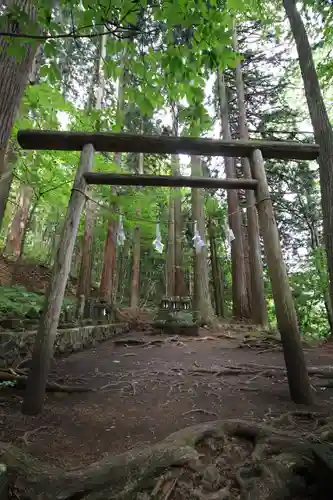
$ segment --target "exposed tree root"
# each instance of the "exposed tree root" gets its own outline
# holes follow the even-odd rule
[[[210,368],[199,367],[195,369],[186,371],[187,374],[197,375],[200,374],[212,374],[217,377],[228,376],[238,376],[243,375],[245,376],[254,375],[253,380],[261,376],[270,378],[277,377],[286,376],[286,372],[285,367],[281,366],[257,365],[259,364],[252,364],[232,365]],[[329,379],[333,379],[333,366],[327,366],[319,367],[313,366],[315,367],[308,367],[308,374],[320,378]],[[328,388],[333,387],[333,383],[329,381],[318,385],[321,387],[326,387]]]
[[[271,333],[264,334],[261,331],[259,335],[253,332],[249,334],[246,334],[238,345],[239,348],[250,348],[261,349],[277,348],[282,347],[281,340],[278,335],[275,335]]]
[[[27,447],[28,447],[30,443],[29,438],[33,435],[37,434],[39,431],[48,429],[51,427],[49,426],[45,426],[45,425],[29,431],[26,431],[20,438],[24,443]]]
[[[146,344],[146,341],[138,339],[126,338],[128,339],[114,339],[113,342],[115,346],[127,346],[142,345]]]
[[[6,369],[0,369],[0,382],[8,381],[15,382],[15,389],[24,389],[26,385],[27,376],[26,371],[22,370]],[[79,386],[72,386],[59,384],[55,382],[47,382],[46,390],[49,392],[63,392],[68,393],[85,392],[89,392],[93,390],[87,387]]]
[[[329,443],[318,443],[268,426],[246,421],[231,420],[210,422],[193,426],[174,433],[159,444],[131,450],[118,456],[108,456],[84,469],[67,472],[43,465],[17,447],[0,442],[0,461],[6,464],[18,492],[23,491],[26,499],[65,500],[140,500],[144,499],[161,500],[183,499],[216,500],[225,499],[264,500],[302,498],[302,493],[312,491],[318,500],[324,500],[325,488],[333,489],[333,446]],[[322,440],[322,432],[318,434]]]
[[[195,413],[201,413],[206,415],[213,416],[217,417],[217,414],[215,412],[211,412],[201,408],[195,408],[193,409],[188,411],[182,414],[182,416],[186,416],[191,415]]]
[[[159,346],[166,343],[169,339],[158,339],[151,341],[147,342],[149,341],[138,339],[129,338],[125,339],[115,339],[113,342],[115,346],[140,346],[144,347],[153,346]]]

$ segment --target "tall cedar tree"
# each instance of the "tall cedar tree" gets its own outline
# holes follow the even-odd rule
[[[320,152],[318,160],[320,175],[321,196],[323,219],[324,238],[327,256],[327,261],[329,277],[331,303],[333,299],[333,206],[332,202],[333,198],[333,132],[322,95],[309,41],[303,21],[299,12],[298,12],[295,0],[284,0],[283,4],[288,18],[297,48],[300,67],[310,116],[314,132],[315,139],[320,148]]]

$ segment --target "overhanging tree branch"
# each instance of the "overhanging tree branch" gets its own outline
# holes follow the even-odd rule
[[[47,41],[47,40],[62,39],[70,38],[74,39],[81,38],[95,38],[100,37],[104,35],[108,35],[112,34],[115,35],[119,32],[127,32],[132,30],[139,34],[139,30],[132,28],[123,28],[117,27],[113,30],[108,30],[104,32],[95,33],[91,33],[81,34],[72,32],[55,35],[42,35],[32,34],[18,33],[4,32],[0,32],[0,36],[4,37],[13,38],[27,39]]]
[[[118,23],[107,20],[103,20],[103,22],[83,26],[75,29],[74,25],[70,32],[66,33],[50,35],[31,34],[8,32],[0,32],[0,36],[11,38],[20,38],[36,40],[44,40],[74,38],[72,39],[83,38],[96,38],[105,35],[117,35],[117,33],[123,33],[125,34],[129,32],[139,33],[141,31],[134,25],[130,25],[125,27],[121,26],[125,21],[128,15],[139,10],[136,8],[131,8],[122,16]],[[80,34],[79,31],[85,29],[100,27],[103,26],[107,29],[104,33],[99,31],[92,33]],[[108,26],[112,26],[111,30]]]

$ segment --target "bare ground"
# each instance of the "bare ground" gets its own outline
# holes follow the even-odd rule
[[[143,339],[142,334],[133,332],[125,337],[129,339],[129,345],[117,345],[112,341],[105,342],[94,349],[74,354],[67,358],[56,360],[53,365],[51,378],[66,383],[87,384],[96,391],[70,394],[48,393],[43,414],[36,417],[26,417],[21,414],[22,393],[18,391],[3,391],[0,395],[0,441],[15,444],[46,463],[50,463],[64,470],[76,469],[102,459],[109,454],[116,455],[132,449],[160,442],[171,434],[194,424],[231,419],[239,419],[249,423],[268,424],[279,421],[279,416],[287,414],[282,429],[296,431],[299,436],[306,436],[317,429],[321,420],[329,416],[332,409],[333,389],[320,387],[328,382],[321,377],[312,376],[311,380],[316,392],[314,408],[301,408],[290,401],[286,378],[283,371],[277,371],[273,377],[263,367],[283,367],[283,353],[277,348],[257,349],[239,348],[239,339],[217,338],[213,336],[194,338],[180,338],[164,339],[148,336],[144,345],[130,345],[130,339]],[[332,350],[321,347],[307,350],[306,355],[309,366],[327,366],[332,364]],[[225,368],[234,367],[247,368],[247,374],[230,375]],[[200,492],[193,493],[193,482],[190,496],[164,496],[168,498],[200,498]],[[261,367],[248,374],[254,364]],[[174,484],[175,478],[170,476],[168,485]],[[165,498],[157,494],[148,498]],[[221,494],[215,498],[232,498]],[[90,498],[112,498],[104,495]],[[233,445],[231,436],[228,446]],[[141,498],[132,495],[127,498]],[[82,496],[66,498],[87,498]],[[61,496],[49,498],[65,498]]]
[[[315,394],[315,405],[311,408],[296,407],[290,400],[281,349],[274,341],[258,344],[256,335],[243,339],[249,328],[229,325],[222,334],[211,335],[204,332],[196,338],[150,336],[135,332],[105,343],[96,348],[54,361],[50,379],[59,383],[91,387],[91,392],[48,393],[43,414],[37,417],[26,417],[21,415],[22,393],[18,390],[2,390],[0,396],[0,461],[7,464],[10,477],[10,498],[17,500],[274,500],[282,498],[291,500],[328,500],[332,498],[333,484],[333,424],[331,420],[333,391],[332,347],[328,346],[307,349],[306,354]]]

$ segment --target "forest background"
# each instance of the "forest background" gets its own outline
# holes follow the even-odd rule
[[[25,22],[25,33],[36,33],[36,22],[32,21],[30,7],[38,13],[38,34],[29,38],[9,38],[10,51],[5,55],[21,63],[32,54],[33,63],[10,137],[4,171],[9,174],[1,184],[0,193],[3,201],[0,211],[2,222],[0,237],[3,255],[14,262],[32,262],[52,266],[79,157],[79,153],[46,151],[22,152],[16,141],[17,130],[27,128],[102,131],[211,137],[225,136],[222,122],[221,81],[223,77],[231,137],[240,137],[235,69],[238,63],[242,66],[249,136],[254,139],[314,141],[295,48],[283,7],[274,2],[264,11],[260,2],[251,10],[252,3],[238,0],[233,2],[117,2],[111,7],[102,1],[92,8],[88,2],[59,2],[50,7],[47,2],[36,2],[24,11],[15,8],[10,14],[21,24]],[[193,238],[196,230],[190,189],[142,188],[97,186],[91,189],[77,237],[71,272],[77,287],[76,294],[95,295],[114,302],[121,307],[155,308],[164,294],[191,295],[200,272],[194,264]],[[318,338],[330,335],[330,310],[326,258],[324,250],[318,163],[268,160],[266,170],[302,334]],[[198,230],[207,247],[207,267],[212,305],[217,316],[230,317],[232,313],[232,256],[230,251],[227,195],[223,190],[205,190],[198,201],[205,219]],[[163,174],[178,173],[216,177],[225,175],[224,159],[204,158],[200,165],[194,158],[127,154],[98,154],[95,161],[96,171]],[[331,119],[333,115],[333,8],[330,1],[311,1],[301,4],[301,12],[311,44],[326,108]],[[33,307],[40,308],[43,297],[24,288],[1,286],[1,315],[25,315]],[[239,192],[237,211],[242,214],[241,230],[231,245],[237,245],[241,238],[246,255],[246,208],[250,205],[244,192]],[[275,326],[274,308],[264,255],[262,253],[269,322]],[[14,92],[16,73],[6,74],[8,87]],[[162,254],[155,245],[159,228],[164,246]],[[235,172],[241,177],[241,161],[235,161]],[[232,43],[236,24],[238,48]],[[1,52],[0,66],[6,62]],[[9,128],[5,119],[1,126]],[[8,22],[5,9],[2,16]]]

